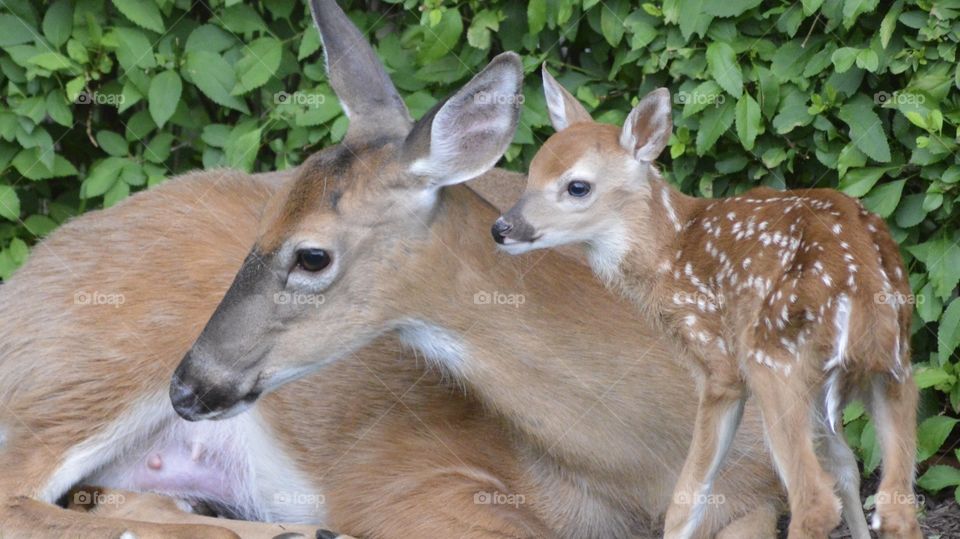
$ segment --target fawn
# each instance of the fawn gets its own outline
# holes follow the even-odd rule
[[[916,390],[909,365],[910,288],[897,247],[880,218],[864,209],[859,201],[830,189],[779,191],[763,187],[732,197],[708,201],[683,195],[662,179],[654,162],[669,140],[672,123],[669,91],[661,88],[650,93],[631,111],[622,129],[593,122],[584,108],[543,69],[544,87],[551,119],[556,131],[531,162],[526,192],[493,226],[493,237],[509,253],[574,243],[584,245],[593,270],[607,285],[636,303],[690,359],[701,391],[693,440],[664,527],[668,537],[689,537],[697,530],[711,489],[739,423],[747,393],[753,394],[761,408],[768,444],[790,500],[790,537],[824,537],[840,522],[841,502],[833,493],[836,478],[845,518],[856,537],[870,537],[860,503],[857,465],[840,432],[842,407],[853,395],[864,395],[872,412],[883,451],[883,474],[872,524],[885,537],[920,537],[913,504]],[[819,442],[824,464],[835,477],[823,472],[816,451]]]

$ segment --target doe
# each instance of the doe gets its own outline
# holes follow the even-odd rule
[[[700,391],[694,438],[666,516],[666,537],[695,536],[711,496],[710,492],[737,429],[748,393],[760,403],[769,448],[790,500],[790,537],[826,537],[843,515],[855,537],[870,537],[859,496],[859,473],[854,456],[842,437],[841,409],[850,398],[864,397],[875,420],[883,454],[883,472],[872,524],[885,537],[920,537],[913,500],[917,392],[909,365],[910,288],[897,247],[881,219],[852,198],[830,189],[808,189],[782,192],[762,187],[737,196],[708,201],[683,195],[663,180],[654,162],[668,142],[672,129],[670,95],[666,89],[653,90],[631,111],[622,129],[593,122],[584,108],[543,69],[543,81],[550,117],[557,131],[532,160],[525,195],[493,225],[493,238],[511,254],[574,243],[584,245],[593,270],[607,285],[636,303],[691,360]]]

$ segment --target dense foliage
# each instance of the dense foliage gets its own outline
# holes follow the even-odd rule
[[[502,0],[373,0],[349,4],[352,18],[367,31],[416,117],[479,70],[493,53],[510,49],[521,53],[530,76],[522,122],[506,166],[521,170],[550,131],[536,69],[543,61],[602,121],[619,122],[643,93],[661,85],[674,92],[676,129],[663,163],[671,180],[687,192],[707,197],[729,195],[756,185],[783,187],[830,186],[862,198],[867,206],[887,219],[907,260],[917,305],[913,329],[914,358],[923,395],[919,441],[920,485],[931,492],[960,486],[956,426],[960,400],[960,299],[956,299],[960,268],[958,125],[960,121],[960,68],[956,59],[960,27],[960,0],[802,0],[669,0],[638,5],[627,0],[533,0],[527,4]],[[222,166],[264,170],[294,166],[313,149],[340,139],[347,123],[325,79],[319,40],[301,1],[79,0],[34,1],[6,0],[0,6],[0,172],[0,278],[9,276],[29,255],[30,246],[75,213],[116,203],[131,194],[191,168]],[[878,463],[873,427],[856,403],[845,411],[848,433],[870,473]]]

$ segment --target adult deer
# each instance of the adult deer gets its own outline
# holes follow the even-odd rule
[[[759,402],[773,458],[788,492],[791,510],[790,537],[825,537],[840,521],[840,501],[834,495],[834,480],[819,467],[814,439],[823,439],[824,463],[837,477],[847,523],[857,537],[869,537],[859,495],[858,467],[840,431],[839,417],[845,401],[855,394],[868,396],[885,457],[874,523],[884,537],[920,537],[912,501],[917,390],[909,368],[910,305],[895,301],[911,294],[900,255],[882,220],[846,195],[827,189],[781,192],[764,188],[716,201],[687,197],[663,181],[654,163],[672,134],[670,93],[661,88],[644,97],[629,115],[622,129],[593,122],[584,108],[543,69],[543,81],[551,118],[557,130],[532,161],[527,189],[519,202],[493,225],[493,237],[510,253],[574,243],[585,245],[595,272],[611,287],[631,299],[689,355],[696,374],[702,379],[694,439],[665,522],[668,537],[691,537],[700,524],[705,503],[739,423],[748,392]],[[811,424],[811,412],[822,412],[819,424]]]
[[[692,386],[650,326],[638,329],[628,306],[607,295],[578,261],[554,253],[535,261],[499,256],[482,234],[497,211],[467,187],[440,185],[481,173],[495,162],[512,135],[520,73],[515,56],[503,57],[414,127],[375,55],[333,1],[315,9],[333,86],[350,115],[351,128],[343,144],[322,151],[282,178],[204,172],[169,182],[103,213],[77,218],[38,247],[30,262],[0,291],[5,325],[0,336],[0,420],[7,437],[0,454],[2,494],[52,502],[78,480],[137,490],[155,488],[153,471],[167,472],[166,493],[216,499],[242,517],[316,522],[365,537],[622,537],[654,535],[690,438],[695,408],[689,398]],[[732,537],[770,537],[781,495],[764,452],[756,415],[749,410],[733,451],[740,463],[716,485],[726,501],[708,512],[706,530]],[[273,286],[269,277],[290,252],[263,248],[273,243],[290,249],[293,232],[333,255],[327,272],[295,277],[330,282],[321,296],[245,295],[244,290]],[[166,395],[171,372],[212,312],[214,317],[181,372],[200,398],[177,400],[183,413],[193,418],[214,409],[222,415],[216,423],[188,423],[176,417]],[[36,501],[22,500],[2,515],[14,524],[72,518]],[[440,368],[450,385],[397,358],[390,346],[397,337]],[[237,478],[240,469],[249,480],[223,493],[183,487],[198,472]],[[120,292],[125,303],[93,313],[75,304],[76,292]],[[475,303],[475,292],[504,290],[525,296],[520,308]],[[323,366],[323,374],[275,389],[247,413],[224,419],[272,385]],[[271,269],[251,256],[215,314],[213,308],[255,242]],[[322,493],[326,504],[284,504],[278,493]],[[214,467],[193,466],[193,440],[213,458]],[[492,415],[449,389],[464,385]],[[489,171],[478,181],[519,180],[516,175]],[[110,530],[144,530],[137,522],[107,522]],[[260,339],[239,338],[229,319],[242,315],[236,326]],[[582,331],[585,324],[603,324],[605,336]],[[325,257],[316,252],[304,263],[316,267]],[[511,506],[492,494],[518,494]],[[244,353],[266,351],[258,362]]]

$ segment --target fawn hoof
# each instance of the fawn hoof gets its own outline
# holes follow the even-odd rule
[[[923,539],[919,526],[914,508],[910,506],[879,506],[871,519],[871,526],[878,534],[881,539]]]
[[[316,532],[315,539],[336,539],[340,538],[347,537],[342,535],[332,531],[325,529],[318,529]]]

